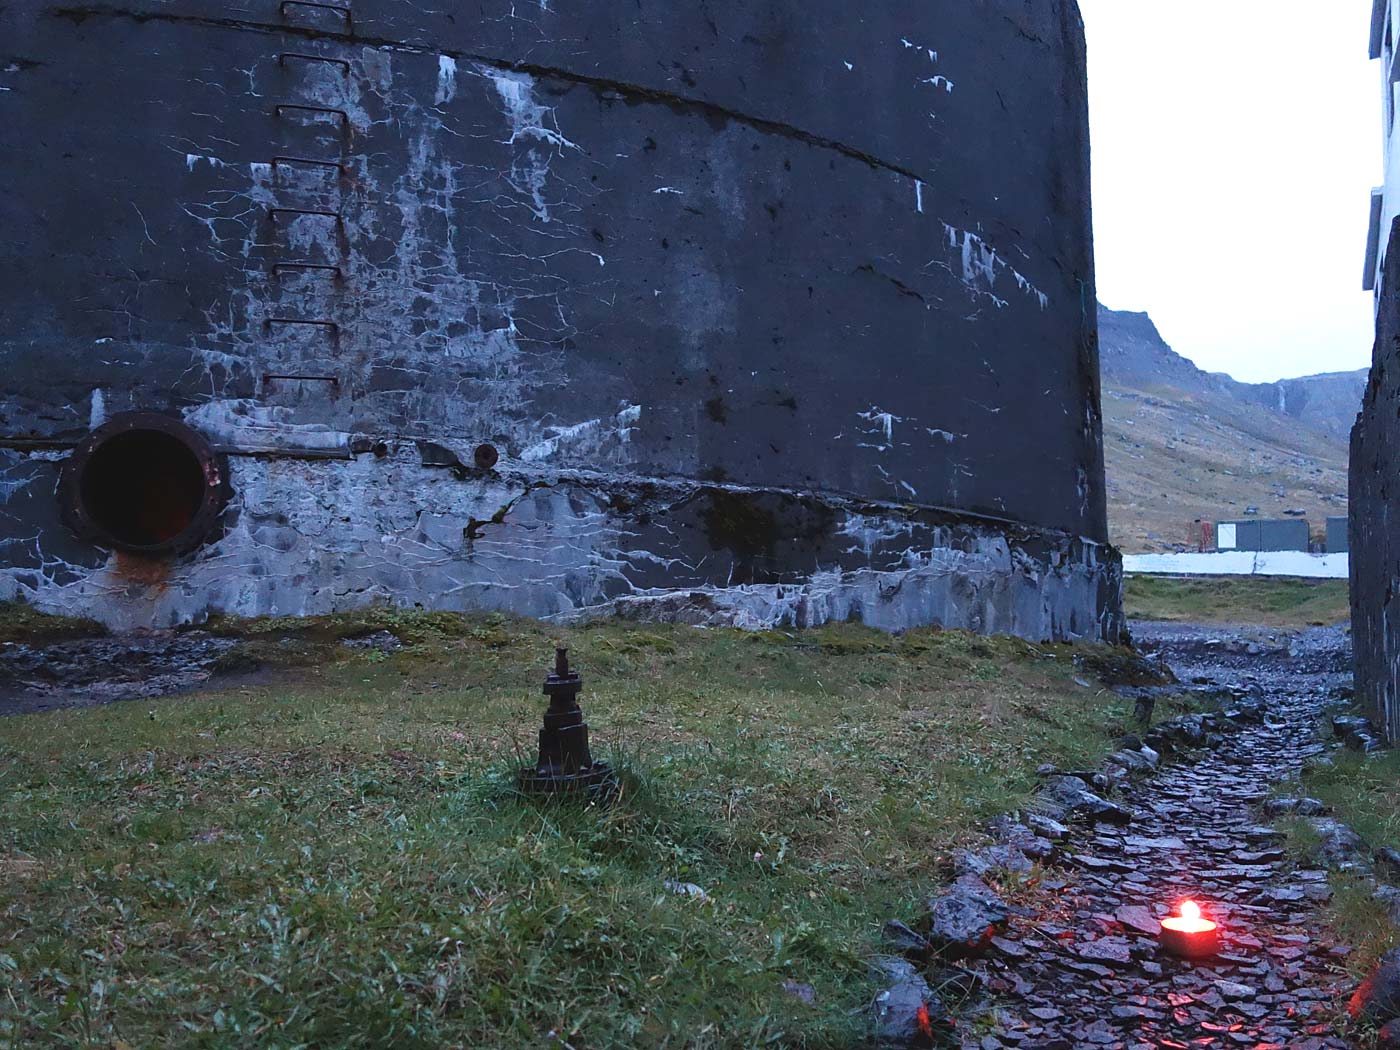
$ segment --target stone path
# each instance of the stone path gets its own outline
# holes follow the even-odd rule
[[[990,1050],[1006,1047],[1076,1050],[1080,1048],[1225,1048],[1312,1050],[1349,1045],[1333,1033],[1340,998],[1350,990],[1341,966],[1348,950],[1330,940],[1319,923],[1319,906],[1330,895],[1324,870],[1297,870],[1280,850],[1278,833],[1260,823],[1258,807],[1278,781],[1296,776],[1304,760],[1322,749],[1316,733],[1319,718],[1349,677],[1349,652],[1341,632],[1311,632],[1282,649],[1267,639],[1213,636],[1198,629],[1136,625],[1139,643],[1164,654],[1183,682],[1207,678],[1264,700],[1236,711],[1237,731],[1209,734],[1205,748],[1182,750],[1151,777],[1125,785],[1113,799],[1135,815],[1125,827],[1101,821],[1074,827],[1045,886],[1048,911],[1011,920],[987,956],[968,965],[982,975],[995,1007],[989,1027],[962,1031],[962,1046]],[[1195,899],[1224,929],[1225,951],[1209,965],[1188,964],[1157,952],[1157,921],[1187,899]]]

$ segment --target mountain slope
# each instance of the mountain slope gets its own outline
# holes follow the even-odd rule
[[[1262,517],[1280,517],[1288,510],[1302,509],[1319,537],[1328,516],[1346,514],[1348,436],[1366,382],[1366,372],[1330,374],[1265,384],[1242,384],[1226,376],[1204,372],[1169,348],[1147,315],[1099,309],[1110,528],[1114,541],[1129,553],[1194,547],[1200,532],[1194,520],[1217,521],[1243,517],[1247,508],[1258,507]]]

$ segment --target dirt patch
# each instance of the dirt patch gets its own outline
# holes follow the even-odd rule
[[[0,881],[7,881],[34,878],[42,872],[42,866],[38,860],[23,854],[0,852]]]

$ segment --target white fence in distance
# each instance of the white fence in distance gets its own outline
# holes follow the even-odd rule
[[[1221,551],[1212,553],[1197,553],[1124,555],[1124,571],[1128,574],[1210,576],[1275,576],[1320,579],[1349,579],[1349,554],[1319,555],[1292,551],[1274,552]]]

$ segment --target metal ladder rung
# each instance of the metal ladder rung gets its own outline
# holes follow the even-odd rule
[[[349,125],[349,116],[345,110],[331,107],[289,103],[281,103],[274,106],[276,116],[281,117],[284,111],[290,110],[321,114],[336,115],[346,129]]]
[[[345,277],[342,268],[336,265],[329,264],[299,263],[275,263],[272,268],[273,275],[280,277],[283,271],[294,271],[298,272],[313,271],[330,272],[337,280]]]
[[[269,212],[271,219],[275,223],[279,214],[298,215],[310,215],[331,218],[339,225],[343,227],[344,221],[342,214],[335,211],[316,209],[307,209],[284,207],[270,207]]]
[[[350,75],[350,65],[347,60],[310,54],[293,52],[283,52],[278,55],[278,64],[285,65],[287,59],[297,59],[309,62],[317,62],[334,64],[340,66],[343,74],[347,79]]]
[[[279,324],[299,326],[314,326],[329,329],[338,336],[341,327],[337,322],[323,319],[310,319],[279,317],[267,317],[264,322],[266,326],[270,327],[275,324]]]
[[[275,156],[272,160],[272,166],[275,170],[278,166],[299,165],[333,168],[341,173],[345,172],[347,166],[340,162],[322,159],[297,157],[293,156]]]

